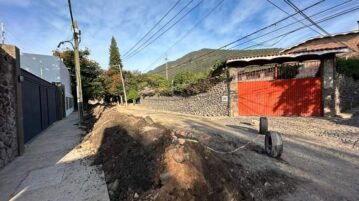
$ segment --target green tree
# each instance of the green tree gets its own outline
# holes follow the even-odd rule
[[[139,97],[138,91],[135,89],[132,88],[128,91],[127,100],[132,100],[133,103],[136,102],[136,101]]]
[[[105,100],[109,102],[110,98],[115,99],[113,100],[117,101],[120,94],[123,93],[121,76],[120,75],[118,71],[114,68],[112,68],[110,67],[109,69],[103,72],[102,76],[104,81],[105,95]]]
[[[193,84],[196,84],[198,81],[207,77],[206,73],[202,73],[184,72],[180,72],[179,74],[178,72],[174,78],[174,91],[176,94],[185,95],[183,94],[187,88]]]
[[[117,45],[117,43],[114,37],[112,35],[111,42],[109,50],[109,64],[110,68],[116,65],[119,65],[121,68],[122,70],[123,64],[122,66],[122,61],[120,56],[119,49]],[[115,67],[118,68],[118,67],[119,66]]]
[[[104,89],[102,77],[100,75],[102,74],[102,70],[100,66],[96,61],[89,59],[90,51],[87,49],[79,51],[80,57],[81,81],[82,81],[83,97],[85,106],[90,99],[102,97],[104,93]],[[53,55],[58,57],[62,59],[65,65],[69,70],[70,77],[71,79],[71,83],[72,93],[76,101],[77,98],[76,87],[75,69],[74,58],[74,51],[71,49],[66,49],[62,51],[57,50],[53,51]]]
[[[339,74],[341,74],[351,77],[355,80],[359,80],[359,59],[352,58],[348,59],[338,58],[337,60],[337,64],[336,69]]]

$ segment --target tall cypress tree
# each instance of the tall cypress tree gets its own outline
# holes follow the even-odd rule
[[[119,51],[117,44],[117,43],[114,37],[112,36],[109,52],[110,54],[109,59],[109,63],[110,67],[113,67],[114,65],[118,65],[122,68],[123,67],[122,62]],[[115,67],[118,68],[118,67],[119,66]]]

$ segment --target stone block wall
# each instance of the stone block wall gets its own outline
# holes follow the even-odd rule
[[[335,108],[335,84],[336,86],[335,79],[335,73],[336,75],[335,68],[335,61],[334,57],[330,57],[322,60],[322,73],[321,77],[322,81],[322,92],[323,112],[323,116],[327,117],[330,116],[335,116],[336,113]]]
[[[227,96],[228,93],[227,84],[223,82],[218,84],[211,88],[208,92],[188,97],[180,97],[176,96],[170,97],[160,96],[146,97],[142,99],[140,105],[151,109],[169,111],[196,115],[207,116],[228,116],[228,102],[222,102],[222,96]]]
[[[357,107],[359,106],[359,80],[356,81],[349,77],[342,75],[338,74],[336,77],[336,112],[343,112],[352,108]]]
[[[229,111],[229,116],[239,116],[238,99],[238,74],[239,68],[230,68],[228,69],[229,85],[229,100],[230,104]]]
[[[12,46],[2,45],[0,48],[0,169],[15,158],[19,154],[18,123],[18,115],[17,100],[18,84],[17,84],[19,65],[16,55],[19,55],[19,51],[16,47]]]

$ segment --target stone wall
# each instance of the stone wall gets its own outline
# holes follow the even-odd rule
[[[216,85],[208,91],[208,92],[188,97],[177,97],[179,96],[170,97],[160,96],[146,97],[142,99],[140,105],[148,108],[158,110],[170,111],[189,114],[205,116],[228,116],[228,102],[222,102],[222,96],[227,96],[228,92],[226,83],[223,82]]]
[[[19,50],[13,46],[2,45],[4,46],[0,46],[0,112],[0,169],[15,158],[20,152],[18,144],[19,144],[18,133],[19,132],[18,125],[18,116],[17,99],[18,89],[17,78],[19,67],[19,63],[17,59],[19,54]]]
[[[357,107],[359,106],[359,80],[355,82],[352,78],[342,75],[338,74],[336,78],[336,112],[343,112],[352,108]]]

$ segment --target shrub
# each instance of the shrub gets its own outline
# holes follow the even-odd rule
[[[359,80],[359,60],[357,59],[347,59],[338,58],[337,60],[337,64],[336,69],[339,74],[341,74],[345,75],[349,77],[351,77],[355,80]]]
[[[131,89],[128,91],[127,100],[132,100],[132,102],[136,102],[136,101],[139,97],[137,90],[132,88],[133,89]]]

